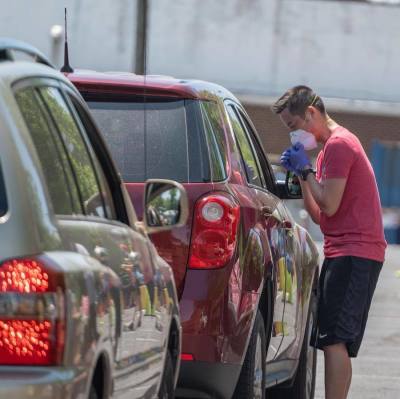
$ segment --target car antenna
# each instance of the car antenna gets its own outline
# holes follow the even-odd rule
[[[65,6],[65,28],[64,53],[64,64],[61,69],[60,71],[64,73],[73,73],[74,71],[72,67],[70,66],[69,61],[68,47],[67,30],[67,9]]]
[[[144,27],[143,32],[143,84],[144,82],[143,88],[143,92],[144,100],[143,98],[144,124],[144,173],[147,180],[147,80],[146,82],[147,76],[147,40],[148,28],[147,24],[148,14],[148,4],[147,0],[144,0],[144,7],[142,16],[143,20],[142,22]]]

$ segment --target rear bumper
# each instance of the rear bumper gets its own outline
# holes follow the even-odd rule
[[[8,397],[18,399],[28,398],[41,399],[86,399],[87,394],[85,385],[74,369],[35,367],[22,367],[2,366],[0,369],[0,397],[4,398]]]
[[[181,368],[176,395],[177,398],[184,397],[207,399],[227,399],[231,398],[234,392],[241,368],[239,364],[216,363],[193,361],[182,361]]]

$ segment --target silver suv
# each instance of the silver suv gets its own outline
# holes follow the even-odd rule
[[[155,180],[147,182],[144,206],[144,223],[139,225],[129,198],[108,152],[82,98],[72,84],[51,66],[44,56],[28,45],[11,40],[0,40],[0,249],[0,397],[27,398],[66,398],[153,397],[172,398],[180,365],[181,331],[175,286],[171,269],[159,256],[147,236],[147,231],[167,230],[185,223],[187,215],[187,197],[183,187],[173,181]],[[24,53],[33,56],[37,62],[15,61],[14,53]]]

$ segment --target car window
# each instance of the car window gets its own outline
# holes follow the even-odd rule
[[[224,136],[224,131],[220,111],[217,103],[209,101],[201,101],[201,108],[205,129],[209,149],[212,178],[213,181],[220,181],[225,180],[227,176],[226,169],[226,152]]]
[[[245,130],[239,117],[232,105],[228,105],[227,109],[232,128],[237,141],[243,162],[247,178],[248,183],[256,186],[263,187],[263,186],[258,167],[257,161]]]
[[[41,107],[39,98],[33,88],[27,88],[16,93],[16,99],[28,128],[39,159],[41,164],[46,183],[53,207],[55,213],[59,215],[70,215],[82,213],[78,193],[74,184],[71,172],[68,168],[68,163],[66,155],[61,142],[57,136],[52,133],[45,117],[44,111]]]
[[[97,155],[90,145],[88,148],[90,152],[98,178],[101,189],[103,199],[106,210],[107,217],[116,220],[117,218],[115,208],[111,191],[110,187],[102,167],[100,163]],[[74,108],[76,112],[75,115],[83,132],[86,137],[89,137],[88,131],[94,129],[94,127],[89,121],[87,113],[79,103],[77,99],[68,94],[66,94],[71,102],[71,104]]]
[[[198,122],[194,110],[194,101],[189,100],[147,99],[145,104],[143,98],[126,98],[111,96],[106,98],[86,97],[91,112],[101,131],[125,182],[143,182],[150,178],[161,178],[170,179],[180,182],[205,182],[209,175],[208,163],[203,162],[203,155],[208,153],[201,139]]]
[[[104,203],[96,174],[94,169],[92,160],[89,155],[87,146],[81,134],[70,110],[60,91],[53,87],[41,87],[40,93],[46,104],[60,134],[64,142],[75,175],[81,198],[85,214],[102,217],[106,217],[106,212],[104,207]]]
[[[240,109],[238,111],[241,118],[245,127],[253,148],[256,155],[260,172],[264,180],[267,184],[269,189],[273,192],[275,191],[275,178],[271,176],[271,170],[266,156],[263,149],[260,144],[256,138],[256,134],[247,117],[244,112]]]

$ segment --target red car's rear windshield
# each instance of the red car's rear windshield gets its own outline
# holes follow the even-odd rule
[[[142,182],[150,178],[158,178],[171,179],[181,182],[203,182],[210,181],[210,167],[206,141],[200,131],[202,126],[201,115],[196,100],[172,99],[140,99],[136,100],[119,98],[93,98],[86,98],[94,118],[101,130],[125,182]]]

